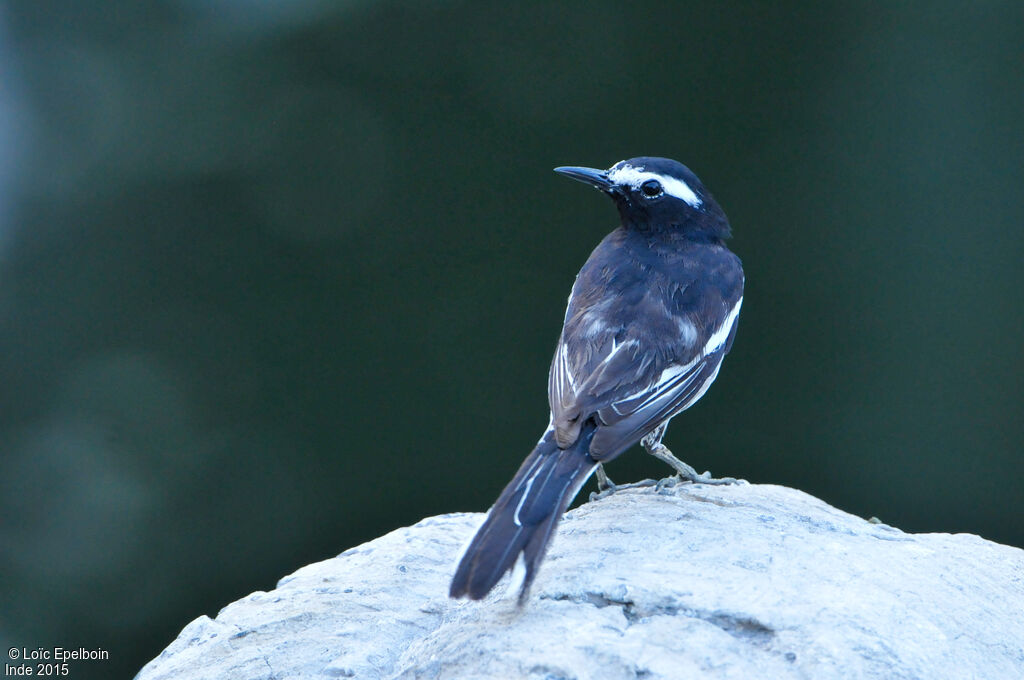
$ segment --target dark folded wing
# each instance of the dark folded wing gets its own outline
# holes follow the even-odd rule
[[[645,342],[629,339],[619,342],[611,338],[580,347],[581,343],[569,344],[562,338],[556,351],[549,378],[549,394],[558,444],[562,447],[575,440],[583,420],[596,413],[599,427],[591,444],[590,453],[597,460],[611,459],[653,430],[660,424],[691,405],[701,397],[716,377],[722,360],[730,348],[742,297],[720,317],[722,321],[703,345],[693,347],[691,353],[682,360],[667,361],[650,351],[644,351]],[[578,377],[579,369],[574,372],[574,357],[576,366],[584,365],[587,369],[584,377]],[[580,351],[589,353],[586,361],[579,361]]]
[[[590,455],[599,461],[613,458],[655,429],[660,424],[691,405],[701,397],[716,377],[724,352],[718,352],[713,355],[701,358],[690,364],[666,369],[655,384],[644,390],[613,402],[596,412],[603,427],[598,428],[590,447]]]

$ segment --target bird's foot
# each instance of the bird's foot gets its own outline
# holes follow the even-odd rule
[[[659,480],[655,486],[655,490],[660,493],[684,483],[715,485],[742,485],[747,484],[746,480],[729,477],[717,478],[712,477],[709,471],[699,474],[692,470],[692,474],[676,474]]]
[[[658,480],[655,486],[655,492],[660,494],[678,485],[682,480],[677,474],[672,476]]]
[[[645,445],[647,452],[672,467],[677,472],[675,476],[659,482],[658,490],[665,488],[671,488],[680,482],[687,481],[694,484],[725,485],[738,484],[742,481],[732,477],[714,478],[708,470],[703,473],[697,473],[693,467],[675,457],[669,449],[659,442],[650,446]]]
[[[638,482],[618,485],[612,485],[597,492],[590,492],[589,501],[594,501],[602,499],[611,495],[618,491],[633,488],[640,488],[656,486],[657,482],[651,479],[646,479]]]
[[[705,471],[699,474],[691,467],[687,466],[688,469],[685,474],[681,473],[677,473],[677,477],[682,481],[687,481],[696,484],[721,485],[729,485],[738,484],[743,480],[731,477],[714,478],[709,471]]]

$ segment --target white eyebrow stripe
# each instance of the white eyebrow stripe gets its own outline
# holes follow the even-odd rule
[[[682,200],[696,209],[702,204],[701,200],[689,186],[682,180],[637,168],[627,164],[615,167],[608,173],[609,179],[616,183],[629,185],[634,189],[638,189],[643,182],[652,179],[659,181],[666,193]]]

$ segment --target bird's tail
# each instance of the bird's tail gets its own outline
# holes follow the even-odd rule
[[[566,449],[559,449],[554,440],[553,430],[546,433],[501,494],[463,556],[451,583],[450,597],[457,598],[465,595],[474,600],[483,598],[515,563],[519,555],[523,555],[526,571],[519,597],[520,605],[524,601],[561,515],[598,464],[587,453],[594,428],[588,422],[575,443]]]

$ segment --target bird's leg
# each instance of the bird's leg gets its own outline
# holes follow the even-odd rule
[[[672,453],[661,441],[665,427],[663,425],[641,441],[643,448],[651,455],[664,462],[674,469],[679,480],[712,485],[726,485],[738,483],[736,479],[731,477],[713,478],[709,470],[699,475],[694,468],[675,457]]]
[[[616,486],[610,479],[605,472],[602,464],[598,462],[595,473],[598,489],[598,493],[602,493],[609,490],[614,491]]]

